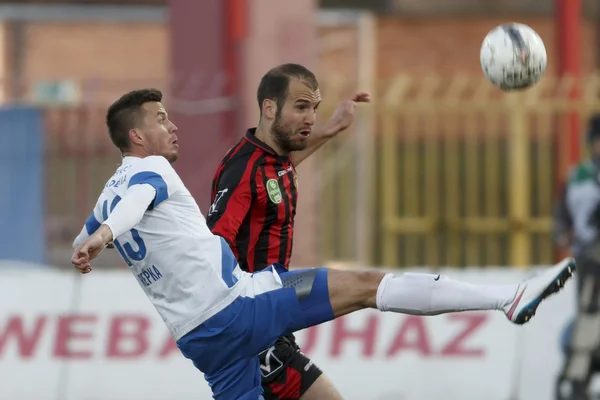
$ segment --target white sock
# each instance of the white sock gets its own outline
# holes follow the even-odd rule
[[[514,300],[518,288],[518,284],[500,285],[477,285],[453,280],[446,276],[417,273],[406,273],[397,275],[389,273],[383,278],[378,289],[376,301],[378,310],[387,311],[416,315],[436,315],[444,313],[473,310],[500,310]]]

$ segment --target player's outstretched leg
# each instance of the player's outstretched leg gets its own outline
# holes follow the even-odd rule
[[[258,354],[272,345],[278,337],[365,308],[376,308],[387,311],[417,315],[434,315],[471,310],[503,310],[511,322],[519,324],[527,322],[544,299],[561,288],[576,268],[573,259],[567,259],[536,276],[519,283],[500,285],[478,285],[457,281],[441,275],[409,273],[401,274],[386,274],[378,272],[352,272],[321,268],[285,272],[275,265],[252,275],[252,283],[234,302],[189,333],[177,342],[179,349],[203,372],[212,389],[214,398],[218,400],[258,398],[262,392]]]
[[[535,276],[518,283],[503,285],[477,285],[456,281],[444,276],[435,276],[424,274],[407,274],[399,276],[388,275],[382,280],[377,292],[376,305],[380,310],[425,315],[435,315],[443,313],[472,310],[502,310],[510,321],[517,324],[525,324],[534,315],[540,303],[550,295],[559,291],[575,270],[575,261],[569,258]]]
[[[307,272],[297,271],[281,274],[284,286],[295,286],[299,301],[305,316],[303,326],[296,326],[297,330],[365,308],[376,308],[380,310],[408,314],[430,316],[446,313],[477,310],[502,310],[510,321],[516,324],[524,324],[534,315],[540,303],[550,295],[559,291],[575,270],[575,260],[568,258],[537,275],[521,282],[498,285],[481,285],[457,281],[443,275],[419,273],[387,274],[372,271],[368,272],[356,272],[327,269],[314,269],[316,278],[311,280]],[[322,300],[325,295],[322,274],[326,270],[328,304]],[[306,275],[300,283],[298,277]]]

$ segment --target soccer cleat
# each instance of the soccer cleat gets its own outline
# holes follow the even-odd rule
[[[565,283],[572,275],[576,268],[576,264],[574,258],[567,258],[550,268],[522,282],[519,286],[513,301],[506,306],[503,310],[510,321],[519,325],[527,323],[534,315],[540,303],[550,295],[557,292],[563,287]]]

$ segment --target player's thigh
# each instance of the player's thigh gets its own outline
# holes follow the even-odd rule
[[[289,354],[279,346],[275,346],[275,348],[269,350],[273,352],[261,361],[261,373],[268,366],[272,367],[280,366],[276,370],[272,370],[270,374],[263,374],[263,380],[264,396],[265,400],[297,400],[302,398],[320,379],[322,372],[315,363],[299,351],[295,349]],[[327,392],[322,389],[315,392],[317,393],[326,394]],[[320,397],[328,400],[331,397]]]
[[[280,277],[283,288],[281,292],[287,296],[285,304],[280,304],[279,315],[288,317],[289,321],[283,334],[287,334],[329,321],[335,317],[330,298],[328,276],[328,271],[324,268],[313,268],[309,269],[283,272]]]
[[[177,344],[185,357],[191,359],[200,370],[207,374],[218,372],[232,362],[254,357],[258,360],[258,354],[273,345],[278,338],[295,331],[333,319],[333,313],[329,302],[326,271],[322,270],[285,277],[284,278],[272,269],[255,273],[252,278],[252,287],[250,291],[239,297],[231,304],[179,340]]]
[[[367,307],[375,307],[378,286],[384,274],[376,272],[355,272],[334,270],[323,268],[315,268],[291,271],[275,271],[278,265],[275,265],[254,275],[256,294],[255,300],[256,318],[255,324],[263,338],[268,338],[269,342],[261,351],[271,345],[278,336],[290,333],[331,320],[342,315]],[[271,279],[280,279],[282,288],[277,290],[273,290]],[[263,284],[268,290],[260,291]]]
[[[258,346],[262,346],[256,353],[264,350],[273,345],[278,337],[288,334],[307,327],[331,320],[334,317],[329,299],[326,270],[318,268],[291,272],[286,271],[279,266],[274,265],[253,275],[254,292],[253,305],[253,332],[249,343],[254,350]]]
[[[314,306],[324,309],[324,293],[327,297],[329,305],[335,318],[365,308],[376,308],[376,298],[379,285],[385,274],[373,271],[365,271],[359,272],[320,268],[315,268],[308,270],[300,270],[292,271],[282,274],[282,280],[285,286],[295,286],[298,292],[303,311],[309,315],[314,312]],[[309,293],[306,289],[306,283],[311,279],[301,279],[299,285],[297,277],[309,274],[318,270],[317,279],[313,280],[313,291],[301,298],[300,294]],[[318,315],[316,319],[311,317],[309,323],[319,319]],[[326,281],[326,290],[322,285]]]
[[[263,391],[260,378],[259,364],[257,358],[247,358],[235,361],[218,371],[213,373],[205,373],[205,378],[212,390],[214,399],[219,400],[239,399],[240,400],[257,400]],[[198,360],[193,360],[195,365]]]
[[[254,316],[256,312],[252,298],[239,297],[232,303],[194,329],[177,341],[177,345],[184,356],[192,361],[194,365],[202,372],[212,391],[215,399],[249,399],[256,400],[262,391],[260,369],[257,355],[260,349],[249,349],[249,333],[255,328]]]
[[[306,391],[300,398],[302,400],[343,400],[342,396],[332,383],[326,376],[322,374],[317,379]]]
[[[214,400],[227,400],[231,399],[250,400],[259,399],[263,390],[260,381],[259,363],[256,358],[252,358],[237,361],[227,368],[223,369],[214,375],[205,375],[206,380],[210,382],[213,393]]]

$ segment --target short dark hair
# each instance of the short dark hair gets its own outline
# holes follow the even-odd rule
[[[137,125],[140,121],[140,117],[143,117],[142,107],[145,103],[152,102],[161,102],[163,96],[160,90],[154,89],[139,89],[128,92],[122,96],[109,107],[106,117],[106,122],[110,137],[115,146],[122,151],[128,150],[130,145],[129,136],[129,131]]]
[[[294,78],[306,81],[313,90],[318,89],[318,82],[314,74],[304,66],[297,64],[287,63],[289,64],[283,64],[273,68],[263,76],[258,87],[257,93],[257,97],[259,108],[262,113],[262,104],[266,98],[275,100],[280,111],[284,103],[288,93],[289,81]]]

